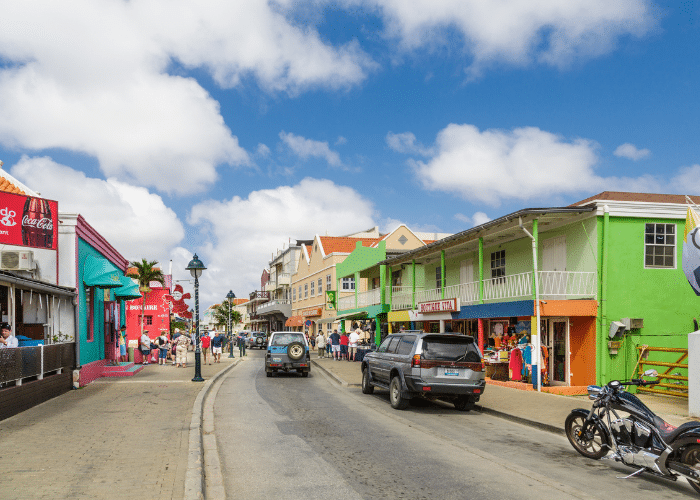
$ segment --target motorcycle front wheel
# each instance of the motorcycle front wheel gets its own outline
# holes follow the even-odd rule
[[[700,445],[691,445],[686,448],[683,452],[681,456],[681,462],[687,465],[696,467],[700,465]],[[688,479],[689,484],[691,485],[696,492],[700,493],[700,483],[692,480]]]
[[[589,425],[585,436],[582,431],[585,417],[579,414],[572,413],[567,418],[565,422],[565,430],[567,438],[576,451],[587,458],[594,459],[599,459],[605,456],[608,451],[605,435],[599,424],[595,423]]]

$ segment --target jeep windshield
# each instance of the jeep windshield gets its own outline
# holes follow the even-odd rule
[[[461,361],[470,362],[477,362],[481,361],[481,357],[472,337],[460,336],[427,336],[423,338],[422,349],[422,358],[429,360]]]
[[[271,345],[276,346],[282,346],[287,345],[293,342],[299,342],[304,343],[304,335],[297,333],[285,333],[283,334],[278,334],[274,335],[272,341]]]

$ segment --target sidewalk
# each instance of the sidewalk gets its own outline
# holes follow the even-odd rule
[[[565,419],[573,408],[591,409],[591,401],[585,396],[564,396],[539,392],[528,391],[492,384],[487,379],[487,385],[477,407],[484,413],[488,413],[553,432],[563,433]],[[688,417],[687,399],[658,395],[638,394],[639,398],[653,411],[670,424],[677,426],[692,419]],[[312,364],[325,372],[342,385],[348,387],[361,387],[361,378],[360,363],[333,360],[328,358],[319,359],[317,355],[312,357]]]
[[[48,498],[113,498],[182,499],[185,494],[185,480],[188,464],[189,434],[194,402],[204,383],[190,382],[194,375],[194,353],[189,352],[187,368],[150,364],[133,377],[101,378],[81,389],[72,391],[0,422],[0,495],[3,499]],[[223,354],[220,364],[202,365],[202,376],[206,381],[236,361]]]

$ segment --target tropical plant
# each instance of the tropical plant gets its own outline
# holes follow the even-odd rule
[[[146,297],[150,289],[150,282],[158,282],[165,287],[165,277],[160,269],[156,267],[158,261],[148,261],[143,257],[141,262],[135,261],[130,262],[131,272],[128,273],[128,276],[136,279],[139,286],[139,290],[143,296],[142,300],[141,323],[141,334],[143,334],[144,328],[144,320]]]
[[[238,310],[234,309],[235,304],[225,299],[222,303],[214,309],[212,317],[216,325],[228,325],[229,317],[229,310],[230,314],[231,327],[236,324],[241,322],[242,318],[241,314]]]
[[[173,334],[175,330],[176,329],[180,329],[180,331],[184,332],[189,331],[189,327],[187,323],[182,321],[175,321],[171,320],[170,327],[170,333]]]

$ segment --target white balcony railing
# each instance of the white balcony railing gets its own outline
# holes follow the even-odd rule
[[[541,297],[566,298],[570,297],[575,298],[587,297],[594,298],[597,296],[597,273],[593,272],[546,271],[539,271],[539,292]]]
[[[356,307],[355,302],[355,298],[354,294],[347,296],[338,298],[337,310],[344,310],[353,309]]]
[[[517,298],[532,297],[533,293],[532,288],[532,273],[519,273],[521,274],[510,275],[484,280],[484,300],[512,299]]]
[[[357,300],[358,298],[358,307],[364,307],[369,306],[376,305],[380,304],[381,293],[379,288],[368,291],[358,293]]]
[[[395,286],[390,288],[391,298],[391,309],[394,310],[411,309],[413,306],[413,288],[410,286]]]

